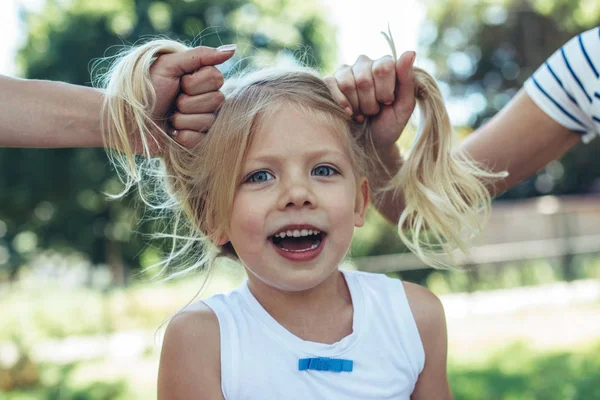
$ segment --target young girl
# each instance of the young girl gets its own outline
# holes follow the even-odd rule
[[[355,123],[316,72],[305,68],[261,70],[227,81],[222,89],[225,98],[207,135],[191,150],[172,142],[165,150],[162,161],[136,165],[129,143],[129,131],[141,132],[141,142],[149,147],[157,126],[145,110],[152,110],[155,99],[147,73],[157,54],[185,51],[184,45],[169,41],[154,41],[128,52],[115,66],[108,77],[106,105],[109,123],[106,127],[107,146],[123,151],[112,156],[124,174],[127,189],[144,182],[143,176],[163,179],[164,193],[152,185],[150,191],[164,202],[153,207],[173,212],[176,245],[164,266],[192,251],[192,266],[178,274],[197,268],[211,269],[220,256],[238,260],[247,271],[248,281],[232,292],[199,301],[179,312],[170,322],[164,338],[159,372],[158,399],[452,399],[446,375],[447,338],[443,308],[436,296],[423,287],[376,274],[338,269],[350,246],[354,229],[363,225],[368,204],[379,199],[382,193],[402,187],[407,202],[398,229],[401,239],[427,263],[441,265],[434,255],[465,248],[468,238],[481,228],[477,212],[489,208],[489,195],[483,184],[497,177],[465,158],[451,155],[450,124],[435,81],[423,71],[416,68],[416,94],[424,124],[404,165],[390,186],[377,191],[372,188],[377,176],[386,173],[371,134],[370,122]]]

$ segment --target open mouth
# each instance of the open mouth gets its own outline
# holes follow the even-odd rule
[[[283,251],[299,253],[317,249],[326,235],[324,232],[317,232],[311,233],[310,230],[307,234],[298,236],[287,236],[283,237],[277,236],[270,236],[269,239],[273,244]]]

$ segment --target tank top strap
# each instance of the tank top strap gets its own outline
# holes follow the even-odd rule
[[[368,302],[370,319],[387,320],[393,324],[390,334],[394,335],[394,341],[401,347],[410,363],[415,380],[423,370],[425,362],[425,352],[418,329],[402,280],[395,278],[391,278],[385,275],[359,271],[352,272],[360,282]]]
[[[216,315],[218,320],[220,335],[221,389],[225,399],[233,399],[238,398],[238,394],[239,388],[237,384],[239,380],[238,372],[239,360],[238,356],[242,350],[239,336],[241,327],[240,322],[234,314],[236,303],[241,306],[241,299],[239,293],[239,289],[227,294],[218,294],[202,300]]]

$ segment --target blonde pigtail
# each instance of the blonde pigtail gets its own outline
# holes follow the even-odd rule
[[[434,79],[424,71],[416,68],[415,72],[417,101],[422,117],[423,124],[406,160],[398,175],[398,183],[403,190],[406,206],[399,220],[399,234],[404,243],[426,263],[436,267],[449,265],[433,257],[440,255],[448,255],[453,262],[452,252],[457,249],[468,255],[469,240],[481,232],[488,218],[491,205],[491,197],[485,185],[508,175],[504,172],[495,173],[476,163],[465,154],[453,152],[453,130],[439,89]],[[411,231],[410,239],[402,227]]]
[[[105,88],[105,94],[103,108],[102,130],[105,147],[111,149],[108,153],[109,158],[116,167],[120,177],[125,186],[124,190],[119,194],[110,196],[116,198],[121,197],[142,179],[140,169],[136,164],[135,153],[141,153],[146,160],[159,151],[162,145],[157,138],[161,136],[167,138],[164,126],[160,126],[155,121],[158,116],[151,115],[156,103],[156,95],[150,79],[150,67],[159,55],[183,51],[187,49],[186,45],[170,40],[154,40],[118,55],[118,59],[100,79],[101,83]],[[133,149],[132,141],[139,145],[142,149]],[[132,135],[138,136],[133,139]]]
[[[415,78],[415,95],[421,115],[421,127],[405,161],[397,175],[384,190],[402,190],[405,201],[405,208],[400,217],[398,224],[399,236],[406,246],[427,264],[436,267],[448,267],[454,264],[453,251],[458,249],[467,255],[470,240],[482,231],[487,221],[491,205],[491,197],[486,185],[507,176],[507,172],[496,173],[477,163],[466,154],[453,152],[453,140],[454,134],[442,96],[434,78],[422,69],[414,68]],[[442,261],[437,257],[446,255],[450,258],[450,263]],[[393,39],[384,33],[389,44],[393,46]],[[396,53],[393,47],[394,59]]]
[[[106,194],[113,198],[121,198],[136,184],[142,202],[158,216],[168,222],[173,233],[157,232],[151,235],[155,239],[170,240],[171,244],[166,258],[149,268],[159,269],[157,277],[163,276],[176,260],[180,260],[178,266],[189,265],[162,280],[163,282],[212,265],[218,253],[218,248],[200,231],[199,210],[203,209],[202,192],[194,190],[197,186],[192,182],[194,174],[189,166],[195,157],[190,150],[170,139],[165,131],[166,124],[160,124],[160,116],[152,115],[157,99],[150,77],[150,68],[159,55],[186,51],[187,47],[179,42],[168,40],[154,40],[119,54],[107,72],[98,81],[105,89],[103,108],[102,132],[109,159],[116,168],[125,187],[119,194]],[[150,158],[158,153],[162,154],[161,160]],[[136,163],[136,153],[141,155]]]

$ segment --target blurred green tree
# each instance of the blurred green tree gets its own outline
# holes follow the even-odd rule
[[[421,39],[422,55],[426,60],[426,66],[440,79],[447,98],[461,100],[461,109],[468,107],[472,112],[465,125],[470,129],[477,128],[506,105],[528,77],[555,51],[575,35],[600,24],[600,2],[594,1],[550,0],[453,0],[448,1],[428,0],[428,21],[424,28]],[[600,141],[596,140],[587,145],[580,145],[561,160],[550,164],[535,176],[504,194],[501,198],[519,198],[550,194],[571,194],[597,191],[600,175],[600,160],[596,155],[600,149]]]
[[[230,43],[238,44],[237,56],[224,72],[237,62],[236,68],[251,63],[267,63],[277,58],[302,59],[306,64],[326,70],[333,67],[335,53],[334,30],[324,18],[325,14],[316,1],[258,0],[106,0],[94,2],[83,0],[48,0],[40,12],[23,14],[28,28],[26,41],[18,56],[23,75],[28,78],[57,80],[84,85],[91,85],[89,66],[92,60],[113,55],[124,46],[159,35],[179,40],[191,45],[217,46]],[[103,192],[116,193],[121,186],[102,149],[0,149],[0,210],[0,267],[9,268],[14,279],[21,264],[38,249],[54,248],[63,251],[76,251],[89,255],[92,264],[104,263],[111,266],[117,284],[125,283],[128,267],[158,260],[161,250],[145,246],[144,238],[131,232],[150,232],[153,228],[153,222],[140,223],[143,211],[136,203],[133,195],[122,201],[108,201]],[[98,66],[99,73],[107,65],[101,62]]]

